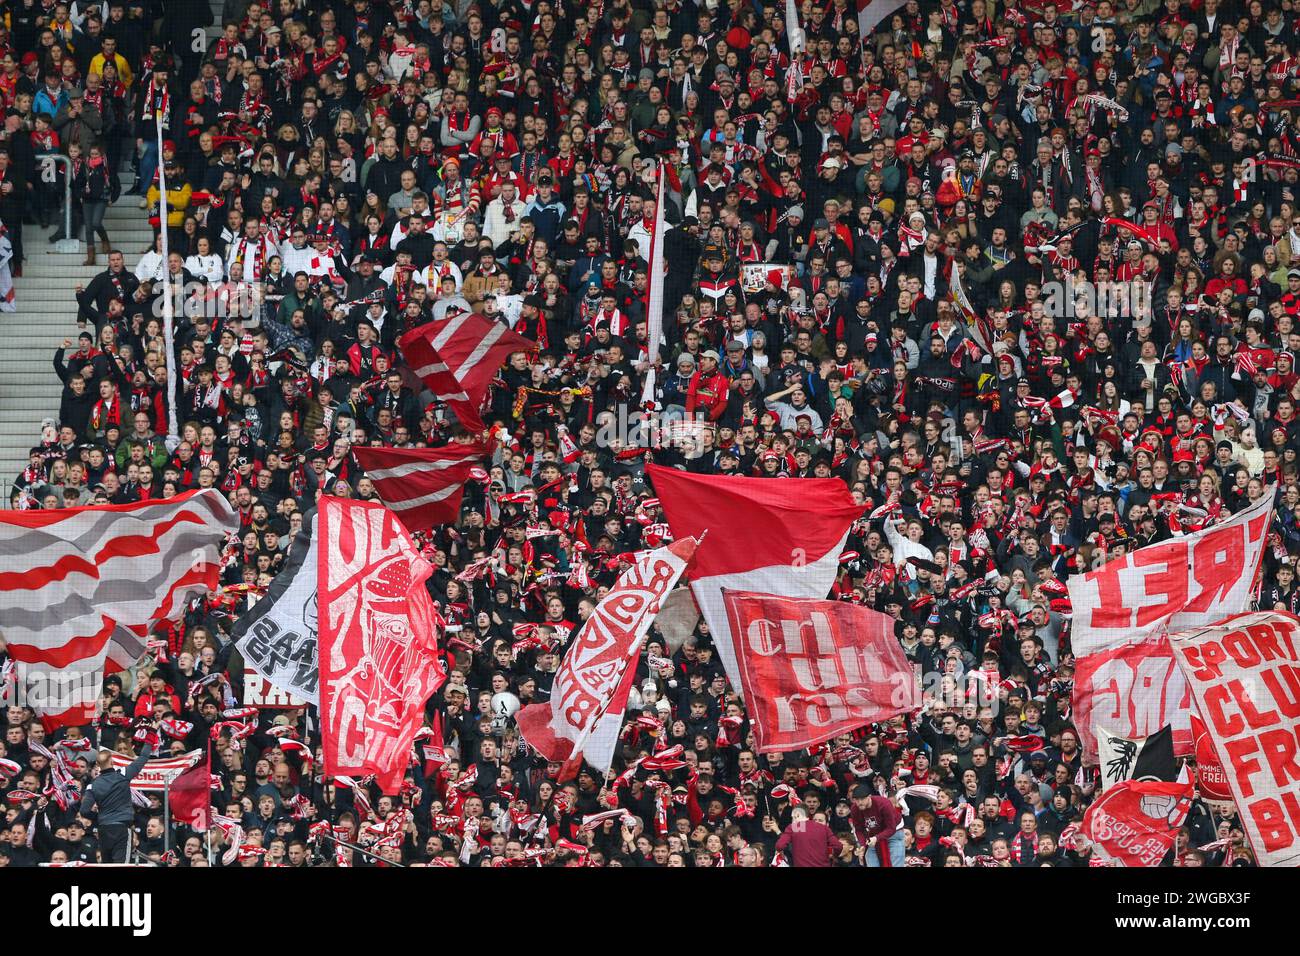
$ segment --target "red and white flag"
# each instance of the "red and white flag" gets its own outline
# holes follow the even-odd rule
[[[1300,731],[1300,618],[1278,611],[1260,611],[1236,616],[1210,626],[1179,632],[1170,637],[1222,767],[1240,819],[1261,866],[1295,866],[1300,864],[1300,767],[1297,763],[1297,735]]]
[[[146,761],[143,768],[130,782],[131,790],[141,793],[161,792],[188,770],[205,759],[205,750],[196,749],[179,756],[155,758]],[[110,757],[113,767],[120,771],[124,770],[135,760],[133,756],[112,751]]]
[[[665,547],[644,553],[632,567],[622,574],[579,631],[554,678],[549,703],[528,705],[518,712],[515,720],[526,742],[550,761],[567,761],[583,754],[588,763],[606,773],[610,768],[635,671],[632,665],[662,601],[671,591],[698,551],[696,539],[685,537]]]
[[[722,589],[731,631],[740,641],[739,661],[741,684],[760,752],[782,752],[803,749],[873,722],[881,721],[922,706],[918,679],[895,636],[894,618],[855,604],[807,598],[792,598]]]
[[[477,444],[451,444],[436,448],[403,449],[356,446],[352,450],[383,503],[401,518],[403,524],[413,533],[458,520],[465,485],[474,466],[483,458],[485,449]]]
[[[56,510],[9,511],[0,516],[0,624],[15,666],[15,693],[35,708],[48,727],[85,723],[92,719],[106,665],[117,671],[137,661],[150,627],[158,621],[179,619],[190,600],[217,588],[224,535],[237,530],[236,514],[217,490],[200,490],[162,501]]]
[[[1167,630],[1207,626],[1224,617],[1247,611],[1263,554],[1275,491],[1271,485],[1259,501],[1224,521],[1203,530],[1138,549],[1087,574],[1070,576],[1066,581],[1074,613],[1071,624],[1071,644],[1076,655],[1082,656],[1155,638]]]
[[[318,560],[317,603],[323,772],[326,777],[376,775],[385,793],[397,795],[411,757],[415,735],[422,722],[425,703],[446,678],[438,656],[438,641],[446,626],[424,584],[433,572],[396,516],[380,504],[327,497],[321,497],[317,513]]]
[[[1227,801],[1234,799],[1225,768],[1219,758],[1214,741],[1205,723],[1198,714],[1192,713],[1190,720],[1198,786],[1203,797],[1210,800]]]
[[[515,352],[534,350],[537,346],[500,323],[479,313],[460,313],[411,329],[398,340],[401,352],[418,377],[449,407],[466,430],[475,434],[485,429],[479,413],[494,376],[508,356]]]
[[[695,475],[651,464],[646,469],[675,538],[701,538],[691,576],[691,590],[715,640],[716,650],[733,687],[742,687],[738,657],[742,637],[732,632],[722,594],[724,588],[789,597],[826,598],[839,570],[838,560],[851,526],[863,511],[839,479],[802,479],[795,482],[759,478]]]
[[[1162,782],[1125,780],[1107,789],[1085,811],[1081,831],[1091,842],[1099,858],[1127,867],[1156,867],[1171,849],[1193,802],[1193,786],[1191,782]]]
[[[169,808],[174,820],[197,831],[209,830],[212,810],[211,798],[212,778],[209,761],[209,751],[205,748],[205,755],[202,762],[183,772],[172,781],[169,790]]]
[[[1076,663],[1072,705],[1085,763],[1097,765],[1099,734],[1104,731],[1130,739],[1146,738],[1166,725],[1172,725],[1175,754],[1185,756],[1192,752],[1190,692],[1167,638],[1162,636],[1139,644],[1126,645],[1079,657]]]

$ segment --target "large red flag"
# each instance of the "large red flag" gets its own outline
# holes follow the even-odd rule
[[[1126,780],[1107,789],[1085,811],[1081,831],[1092,843],[1102,858],[1127,867],[1156,867],[1171,848],[1192,804],[1193,786],[1190,780],[1181,783]]]
[[[206,749],[203,760],[174,779],[170,785],[168,795],[169,808],[174,820],[188,826],[197,831],[205,831],[209,828],[211,813],[211,777],[209,759]]]
[[[739,637],[732,631],[722,597],[722,587],[780,596],[826,598],[835,579],[839,558],[852,523],[864,512],[839,479],[804,479],[794,480],[696,475],[650,464],[647,468],[674,538],[693,537],[701,540],[690,577],[693,594],[715,640],[717,652],[733,687],[741,687],[738,654]]]
[[[790,598],[722,589],[732,635],[737,636],[741,683],[760,752],[783,752],[801,749],[921,706],[921,693],[916,675],[895,635],[894,618],[858,605],[807,598]]]
[[[446,677],[438,658],[438,640],[446,626],[424,584],[433,572],[395,515],[379,504],[322,496],[318,507],[317,533],[320,537],[317,595],[323,773],[327,776],[375,774],[385,793],[397,794],[409,762],[415,735],[422,722],[424,704]]]
[[[457,520],[465,484],[474,466],[484,456],[484,448],[477,444],[451,444],[443,447],[403,449],[358,446],[351,449],[375,486],[376,492],[385,505],[399,516],[409,531],[420,531]]]
[[[409,365],[434,394],[448,405],[464,428],[471,433],[481,432],[484,428],[480,415],[482,404],[493,378],[507,357],[514,352],[534,350],[537,346],[500,323],[479,313],[460,313],[453,316],[425,324],[409,331],[399,339],[399,346]]]
[[[525,706],[515,717],[524,740],[549,760],[566,761],[584,752],[589,763],[606,772],[610,767],[634,672],[631,665],[662,602],[688,566],[698,547],[695,539],[685,538],[644,554],[637,563],[623,573],[579,631],[554,678],[549,702]]]

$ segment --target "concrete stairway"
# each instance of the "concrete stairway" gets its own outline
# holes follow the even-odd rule
[[[11,484],[26,465],[29,449],[40,441],[41,420],[58,415],[62,386],[51,364],[55,348],[66,338],[77,338],[75,286],[88,284],[106,265],[106,257],[100,252],[97,267],[82,266],[85,256],[84,242],[79,243],[77,254],[59,254],[46,239],[53,233],[30,224],[24,228],[25,262],[23,276],[14,280],[17,308],[16,313],[0,313],[0,487],[3,493],[3,507],[8,507]],[[154,237],[145,211],[138,208],[139,198],[124,195],[106,212],[105,227],[114,246],[125,254],[128,267],[132,268]],[[123,189],[131,188],[132,177],[123,174]]]

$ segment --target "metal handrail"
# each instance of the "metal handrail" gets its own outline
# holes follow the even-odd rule
[[[64,237],[55,244],[55,251],[62,254],[77,253],[80,249],[79,241],[72,233],[72,162],[70,157],[56,153],[52,153],[41,157],[40,161],[54,166],[61,162],[65,165],[64,214]]]

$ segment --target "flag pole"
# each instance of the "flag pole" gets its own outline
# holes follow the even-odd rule
[[[647,416],[654,402],[661,341],[663,337],[664,283],[666,268],[663,253],[664,233],[666,229],[664,210],[666,193],[667,163],[662,159],[658,165],[658,178],[654,227],[650,245],[649,278],[646,303],[647,333],[647,357],[650,367],[647,372],[641,399],[641,405]]]
[[[172,282],[169,264],[168,207],[165,167],[163,156],[164,133],[163,128],[163,113],[160,107],[155,113],[156,134],[158,155],[159,221],[163,276],[163,324],[167,380],[168,434],[165,445],[170,453],[180,444],[178,421],[176,353],[175,347]]]
[[[170,780],[165,776],[164,781],[163,806],[164,840],[164,854],[170,851],[171,835],[171,823],[169,799],[170,787]]]

